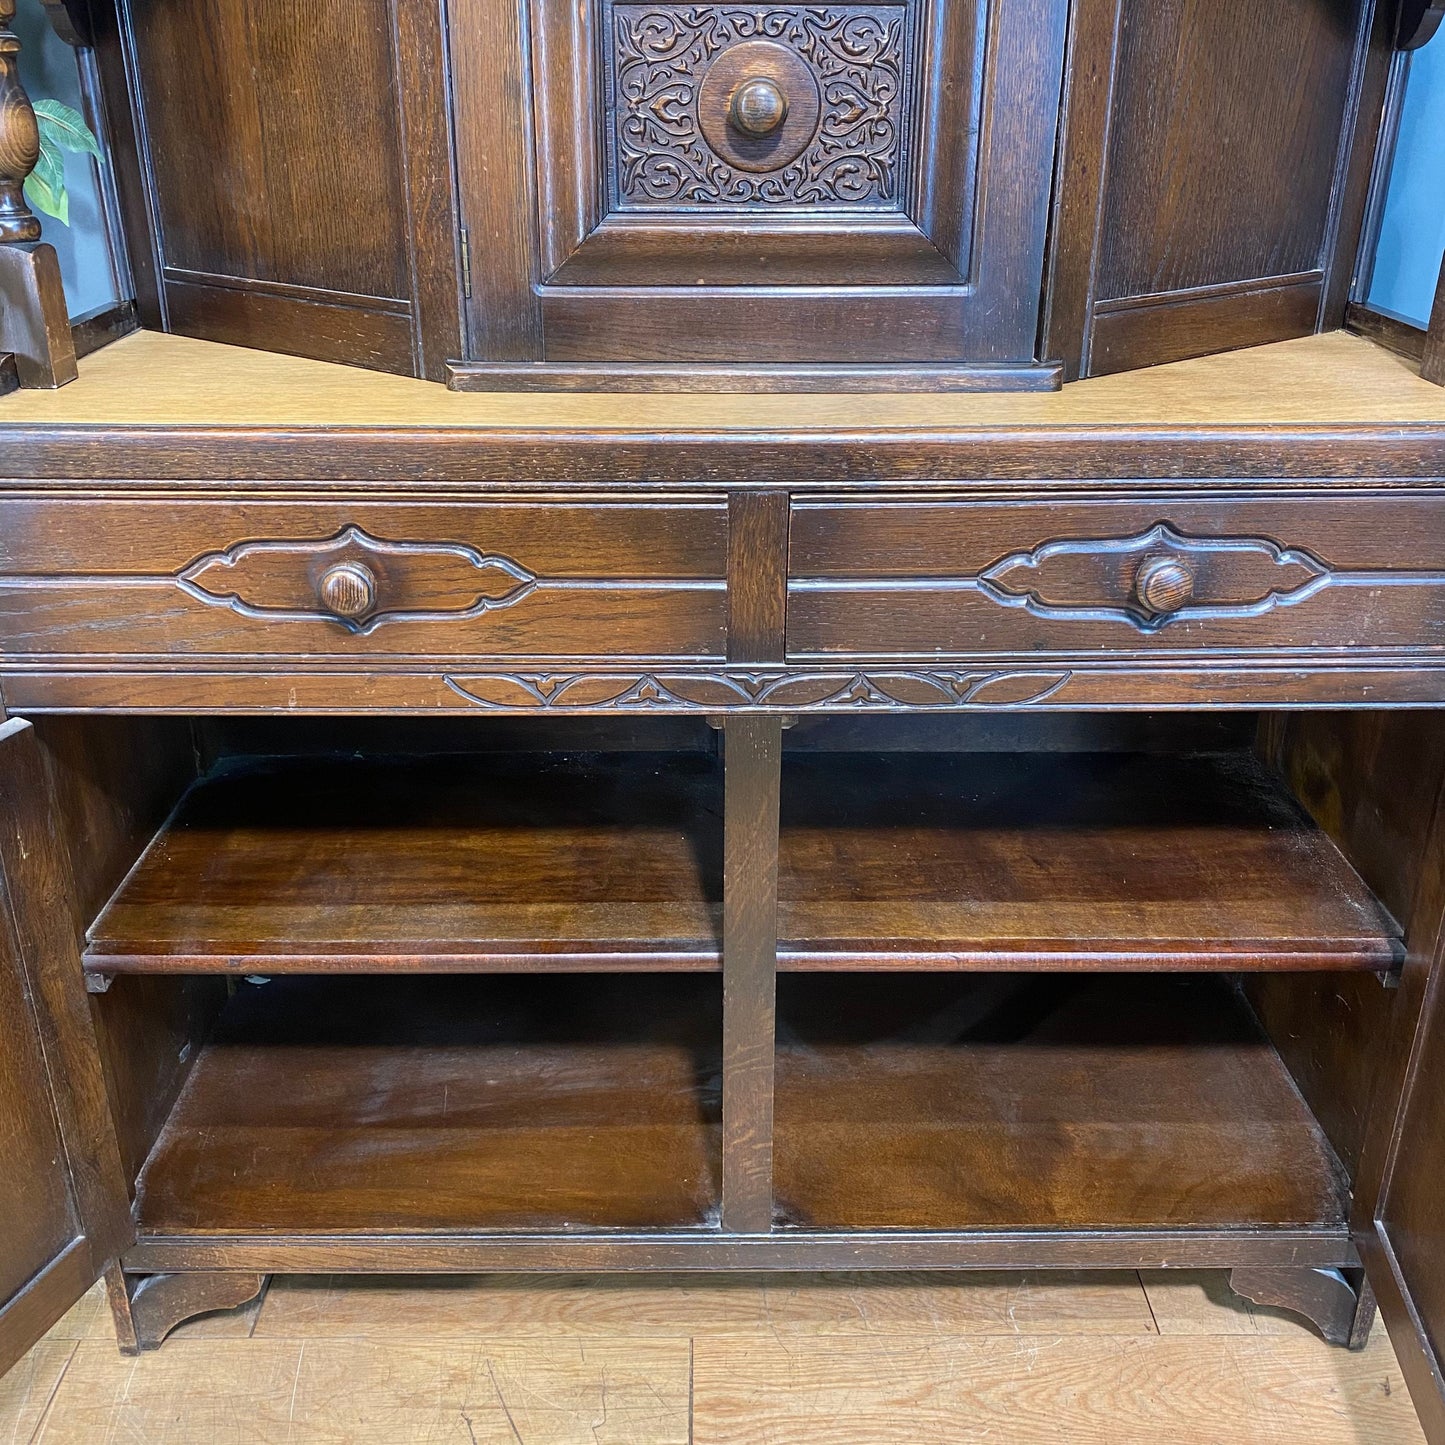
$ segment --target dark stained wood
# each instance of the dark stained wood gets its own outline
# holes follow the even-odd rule
[[[1445,1161],[1445,1111],[1440,1084],[1445,1068],[1445,939],[1431,958],[1419,1024],[1411,1043],[1401,1091],[1387,1102],[1400,1105],[1390,1109],[1385,1125],[1390,1141],[1382,1191],[1372,1217],[1360,1231],[1360,1248],[1380,1298],[1382,1313],[1428,1438],[1435,1439],[1445,1430],[1445,1199],[1439,1186]]]
[[[1322,278],[1317,272],[1302,280],[1289,280],[1260,287],[1250,285],[1215,288],[1094,307],[1090,375],[1103,375],[1173,362],[1204,354],[1239,349],[1309,334],[1315,330],[1322,293]]]
[[[412,373],[411,342],[412,323],[409,308],[374,309],[344,300],[337,292],[309,287],[297,294],[233,285],[201,284],[167,273],[165,283],[170,328],[180,333],[227,344],[361,366],[403,374]]]
[[[7,1226],[0,1249],[0,1371],[7,1369],[97,1278],[104,1263],[133,1239],[120,1163],[85,996],[79,980],[64,843],[54,831],[44,762],[29,723],[14,718],[0,726],[0,993],[0,1135],[7,1161],[0,1188]]]
[[[456,157],[459,211],[468,255],[471,284],[466,297],[465,356],[502,361],[540,360],[543,355],[542,312],[534,291],[540,239],[537,197],[528,171],[527,138],[531,123],[520,8],[487,0],[453,0],[448,8],[455,124],[459,134]]]
[[[1075,660],[1211,649],[1216,659],[1269,650],[1430,648],[1445,617],[1445,496],[1380,494],[1346,508],[1305,494],[1274,498],[1256,491],[1250,497],[1029,503],[872,501],[854,497],[795,501],[790,536],[789,658],[795,661],[844,656],[855,658],[1048,654],[1065,674]],[[1141,569],[1166,556],[1186,563],[1196,578],[1189,603],[1163,620],[1141,610],[1137,588]]]
[[[1441,277],[1438,285],[1429,328],[1422,357],[1421,375],[1425,379],[1445,387],[1445,265],[1442,265]]]
[[[1258,1304],[1288,1310],[1311,1319],[1327,1342],[1357,1350],[1366,1347],[1375,1315],[1374,1299],[1367,1286],[1358,1292],[1340,1270],[1248,1266],[1232,1269],[1229,1280],[1232,1291]]]
[[[183,1274],[160,1274],[143,1276],[129,1289],[123,1281],[124,1300],[111,1295],[119,1320],[118,1331],[123,1355],[158,1349],[171,1331],[186,1320],[217,1310],[234,1309],[257,1298],[265,1284],[267,1276],[255,1273],[206,1272]]]
[[[1091,0],[1071,6],[1051,230],[1042,336],[1042,359],[1062,361],[1067,382],[1088,374],[1092,316],[1114,89],[1119,27],[1124,11],[1124,0]]]
[[[1319,267],[1326,238],[1334,177],[1365,6],[1356,1],[1326,6],[1303,0],[1262,7],[1243,0],[1165,0],[1165,4],[1127,0],[1120,44],[1098,295],[1103,300],[1295,274]]]
[[[461,352],[456,223],[452,198],[440,8],[423,0],[370,0],[300,27],[289,13],[216,0],[183,12],[149,0],[127,0],[119,34],[100,31],[102,67],[127,199],[130,248],[141,255],[141,315],[185,334],[435,378]],[[115,117],[128,90],[130,116]],[[366,155],[366,165],[347,164],[346,155]]]
[[[1355,1178],[1356,1223],[1371,1218],[1390,1131],[1391,1100],[1397,1095],[1445,907],[1445,791],[1445,737],[1435,713],[1319,714],[1281,718],[1270,755],[1298,798],[1404,928],[1405,953],[1399,990],[1381,990],[1368,980],[1334,974],[1250,977],[1245,991],[1317,1118]]]
[[[1346,1175],[1275,1053],[1223,979],[968,980],[891,976],[849,979],[780,978],[775,1151],[779,1207],[792,1226],[808,1229],[1055,1227],[1081,1229],[1322,1225],[1340,1221],[1349,1209]]]
[[[726,766],[725,783],[722,1119],[723,1125],[722,1228],[730,1233],[765,1234],[771,1229],[773,1214],[773,1124],[775,989],[778,885],[778,829],[782,726],[778,718],[746,714],[729,719],[724,731]]]
[[[16,613],[40,621],[45,635],[22,635],[0,619],[0,651],[139,656],[181,650],[195,657],[357,657],[551,655],[721,657],[725,646],[727,509],[721,498],[668,502],[526,503],[434,508],[395,507],[202,504],[198,509],[120,502],[103,513],[85,505],[14,503],[0,565],[11,575],[41,572],[8,594]],[[338,618],[323,596],[327,569],[346,562],[363,563],[376,580],[376,607],[362,619]],[[97,526],[108,535],[103,555],[94,547]],[[30,608],[41,592],[50,595],[40,614]]]
[[[1100,374],[1289,337],[1340,324],[1363,219],[1389,64],[1389,20],[1356,1],[1326,6],[1305,0],[1269,7],[1213,0],[1087,0],[1073,16],[1045,351],[1064,360],[1069,376]]]
[[[1401,318],[1359,303],[1352,303],[1347,307],[1345,323],[1347,328],[1402,356],[1418,362],[1422,361],[1428,332]]]
[[[36,166],[39,154],[39,139],[36,118],[18,70],[19,42],[11,27],[16,13],[16,0],[0,0],[0,248],[7,250],[14,245],[39,240],[41,228],[24,195],[23,184]]]
[[[1297,1228],[1200,1228],[1085,1231],[1041,1228],[952,1232],[898,1229],[872,1231],[778,1230],[767,1236],[732,1235],[714,1230],[621,1231],[560,1237],[553,1233],[503,1234],[478,1233],[393,1235],[386,1237],[306,1235],[237,1236],[194,1234],[144,1237],[125,1255],[126,1266],[136,1272],[219,1269],[293,1273],[367,1272],[372,1273],[580,1272],[818,1270],[993,1269],[1091,1269],[1230,1268],[1246,1262],[1346,1269],[1359,1260],[1343,1224]]]
[[[460,226],[453,177],[445,6],[434,0],[390,0],[394,28],[393,63],[400,106],[400,141],[406,198],[406,230],[410,264],[415,373],[434,381],[444,381],[446,364],[463,356]]]
[[[765,364],[737,366],[688,362],[599,363],[595,362],[469,362],[447,367],[449,388],[464,392],[606,392],[746,393],[959,393],[1057,390],[1062,376],[1056,366],[939,365],[919,362],[884,365],[856,364]]]
[[[1397,926],[1321,831],[1313,826],[1262,766],[1246,756],[1151,757],[1134,754],[1024,754],[790,756],[784,771],[779,899],[779,963],[785,969],[1249,969],[1390,968],[1401,957]]]
[[[141,1179],[137,1211],[141,1234],[287,1232],[362,1233],[700,1228],[716,1221],[719,1193],[719,988],[713,979],[632,980],[596,978],[286,979],[240,989],[208,1046]]]
[[[405,967],[428,971],[716,969],[720,966],[722,781],[709,757],[641,753],[573,756],[555,754],[468,758],[443,756],[396,764],[337,759],[230,767],[191,794],[91,929],[86,961],[92,971],[326,972]]]
[[[78,360],[130,334],[140,327],[135,301],[125,301],[90,313],[72,321],[72,338]]]
[[[785,656],[788,550],[789,498],[785,491],[734,495],[729,499],[728,618],[728,657],[731,662],[782,662]]]
[[[45,242],[28,248],[0,243],[0,350],[12,355],[20,387],[53,390],[74,381],[77,375],[76,358],[58,260],[54,248]]]
[[[1033,363],[1066,4],[947,0],[921,25],[891,6],[853,6],[848,13],[773,6],[764,40],[740,11],[661,12],[685,37],[657,47],[645,7],[628,7],[597,21],[562,3],[534,6],[527,53],[515,37],[513,11],[493,0],[467,0],[452,11],[459,186],[472,261],[469,361],[631,367],[639,363],[755,364],[920,362],[1026,366]],[[748,141],[727,118],[734,90],[761,66],[794,97],[776,135]],[[548,384],[551,372],[460,370],[468,386]],[[699,97],[666,125],[657,124],[651,105],[673,84]],[[844,70],[867,103],[867,119],[823,82]],[[668,387],[668,375],[626,370],[628,385]]]

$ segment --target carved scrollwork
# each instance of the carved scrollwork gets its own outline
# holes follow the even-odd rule
[[[641,671],[488,673],[446,677],[446,684],[454,693],[484,709],[511,711],[611,712],[654,711],[720,713],[741,709],[786,712],[859,710],[876,712],[993,706],[1018,707],[1044,703],[1069,683],[1069,671],[976,671],[937,669],[856,670],[837,669],[782,672],[647,672]]]
[[[1266,538],[1190,537],[1162,523],[1147,531],[1122,538],[1071,538],[1052,540],[1026,552],[1012,553],[978,575],[977,586],[983,594],[1001,605],[1021,607],[1042,618],[1127,621],[1142,629],[1157,629],[1178,618],[1211,619],[1252,616],[1305,600],[1334,581],[1330,567],[1303,549],[1285,548]],[[1172,573],[1170,589],[1157,588],[1154,583]]]
[[[747,7],[648,3],[611,6],[611,43],[607,49],[609,108],[612,116],[609,164],[615,203],[621,208],[797,206],[896,208],[899,203],[910,91],[912,16],[908,5]],[[823,102],[813,139],[796,158],[777,169],[754,174],[729,164],[709,146],[697,119],[698,96],[704,76],[717,57],[735,44],[768,40],[793,50],[814,74]]]
[[[485,553],[465,544],[442,542],[399,542],[380,539],[353,525],[328,538],[249,540],[197,558],[176,577],[180,587],[198,600],[259,619],[332,621],[363,635],[390,621],[464,620],[516,602],[533,589],[538,578],[510,558]],[[349,570],[364,576],[375,591],[364,606],[339,611],[327,588],[328,581]]]

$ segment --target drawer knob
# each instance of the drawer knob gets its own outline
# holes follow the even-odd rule
[[[357,619],[372,611],[376,601],[376,583],[372,572],[364,565],[354,562],[344,562],[331,567],[322,575],[319,585],[319,594],[323,605],[336,616],[347,619]]]
[[[788,102],[778,85],[766,77],[751,77],[743,81],[734,93],[729,111],[729,122],[749,136],[761,137],[771,134],[782,125],[788,114]]]
[[[1157,557],[1144,560],[1136,574],[1135,589],[1138,600],[1148,612],[1157,616],[1171,615],[1187,604],[1193,596],[1195,579],[1192,571],[1186,563],[1174,557]]]

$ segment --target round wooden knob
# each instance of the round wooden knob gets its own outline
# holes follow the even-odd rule
[[[319,592],[323,606],[339,617],[349,619],[359,618],[371,611],[376,602],[376,587],[375,578],[368,568],[359,563],[347,562],[330,567],[320,579]]]
[[[777,130],[784,122],[788,113],[788,102],[778,85],[766,77],[752,77],[743,81],[734,93],[729,110],[729,122],[748,136],[763,137]]]
[[[1191,600],[1194,590],[1194,574],[1186,563],[1174,557],[1160,557],[1145,560],[1136,575],[1135,590],[1139,601],[1148,611],[1156,615],[1167,615],[1177,611]]]

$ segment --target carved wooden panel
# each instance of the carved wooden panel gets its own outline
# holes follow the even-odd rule
[[[917,89],[913,61],[915,4],[750,7],[746,6],[615,2],[609,6],[605,50],[608,124],[608,182],[614,205],[621,210],[740,206],[898,209],[907,158],[907,138]],[[741,47],[760,40],[782,48],[802,60],[801,73],[782,82],[788,116],[806,108],[812,132],[778,154],[778,164],[733,164],[727,139],[711,138],[703,113],[709,77]]]
[[[1015,380],[1050,386],[1053,372],[1035,365],[1038,309],[1068,0],[835,0],[819,4],[686,3],[682,0],[535,0],[525,8],[521,86],[508,59],[517,12],[503,0],[451,0],[458,172],[472,244],[471,362],[496,362],[496,368],[452,373],[474,383],[547,384],[551,367],[685,364],[1017,367]],[[661,381],[653,373],[624,376],[632,387]]]

